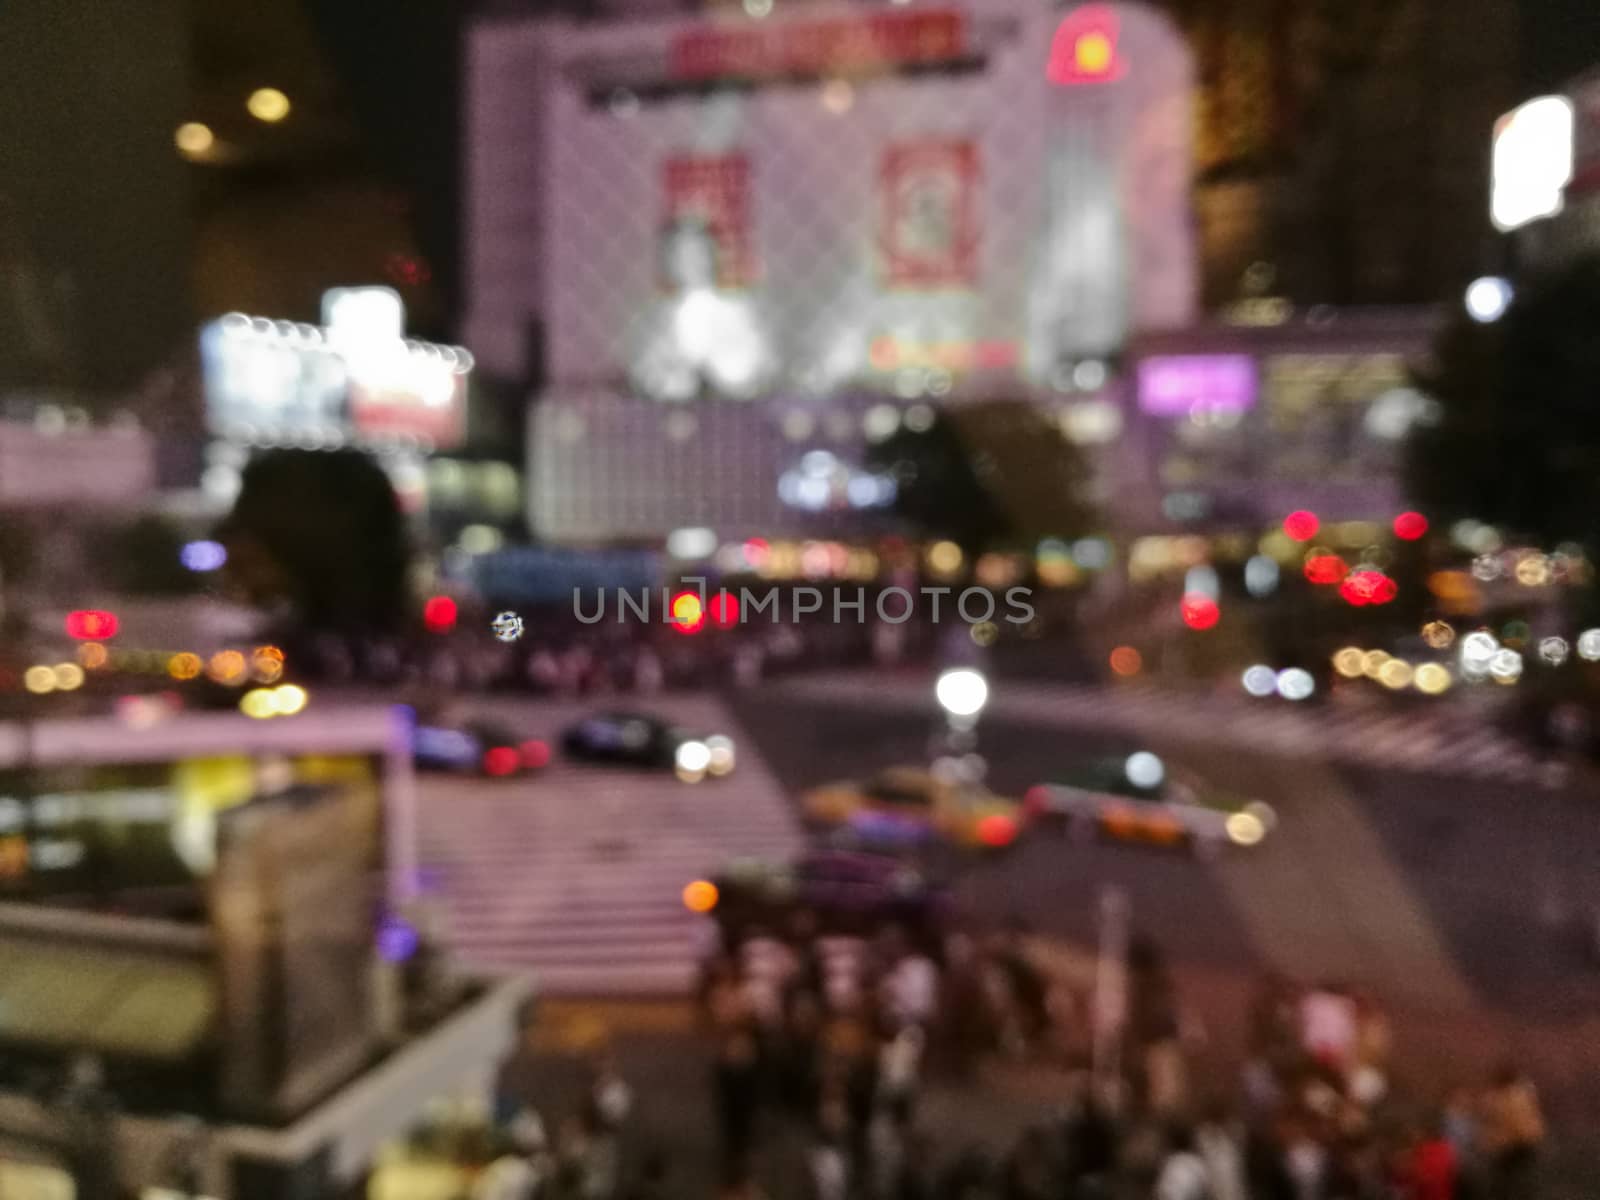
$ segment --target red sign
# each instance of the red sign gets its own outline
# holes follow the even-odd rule
[[[977,207],[978,160],[976,146],[970,142],[929,141],[891,146],[884,154],[881,171],[883,213],[880,237],[888,286],[920,288],[973,286],[977,281],[979,229]]]
[[[670,72],[677,80],[735,78],[747,79],[865,73],[905,66],[934,64],[958,59],[967,51],[964,18],[958,10],[884,12],[870,16],[695,29],[677,36],[670,48]]]
[[[1072,10],[1061,23],[1053,39],[1047,73],[1050,83],[1058,85],[1074,85],[1111,82],[1124,77],[1128,66],[1118,52],[1119,22],[1116,12],[1107,5],[1091,4]]]
[[[665,162],[664,179],[666,240],[661,266],[662,285],[670,291],[715,285],[727,289],[746,287],[753,281],[755,266],[750,230],[749,164],[741,154],[716,157],[674,157]]]

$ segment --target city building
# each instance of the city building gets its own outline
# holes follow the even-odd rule
[[[0,727],[0,1179],[27,1174],[43,1194],[99,1198],[158,1189],[228,1199],[338,1195],[361,1181],[376,1152],[416,1127],[440,1098],[471,1098],[486,1110],[496,1068],[512,1047],[526,982],[457,976],[441,967],[418,912],[409,726],[398,709],[354,709],[253,721],[237,714],[30,720]]]
[[[1036,395],[1094,402],[1112,378],[1110,363],[1136,331],[1181,328],[1195,318],[1196,267],[1189,206],[1191,63],[1182,39],[1161,14],[1140,5],[1086,5],[1061,14],[1024,2],[911,9],[813,5],[758,21],[741,12],[590,24],[488,15],[468,30],[468,301],[463,333],[487,373],[534,380],[529,524],[554,541],[663,536],[692,513],[722,534],[768,534],[792,507],[779,492],[784,476],[813,452],[827,452],[860,476],[864,442],[926,404]]]

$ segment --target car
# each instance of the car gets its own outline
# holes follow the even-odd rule
[[[1035,785],[1024,794],[1024,808],[1030,828],[1055,822],[1084,840],[1098,835],[1125,842],[1172,847],[1189,847],[1203,854],[1215,853],[1228,846],[1253,846],[1261,843],[1277,824],[1272,808],[1258,801],[1241,803],[1189,775],[1171,770],[1156,754],[1142,749],[1126,756],[1095,759],[1078,765],[1060,781]]]
[[[635,712],[606,712],[588,717],[564,731],[562,745],[565,755],[578,761],[673,770],[686,782],[731,774],[735,764],[734,740],[724,734],[696,734],[680,729],[653,715]]]
[[[496,722],[477,720],[448,722],[436,719],[418,721],[413,727],[412,744],[413,764],[421,771],[480,774],[495,778],[513,778],[547,766],[551,757],[549,744],[539,738],[522,738]]]
[[[810,825],[831,830],[851,844],[912,849],[934,843],[989,850],[1002,849],[1014,843],[1021,826],[1022,808],[1016,800],[993,793],[978,783],[947,777],[924,768],[900,766],[887,768],[863,781],[840,781],[812,789],[802,797],[802,814]]]
[[[733,862],[710,880],[695,880],[684,888],[684,903],[692,911],[712,916],[720,926],[726,946],[738,944],[750,930],[758,928],[780,933],[790,927],[796,913],[806,912],[819,934],[871,937],[889,925],[900,925],[912,936],[936,941],[953,915],[953,897],[944,883],[892,856],[867,852],[819,849],[784,864],[750,860]]]

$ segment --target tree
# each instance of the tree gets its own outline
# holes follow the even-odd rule
[[[1498,322],[1478,325],[1461,316],[1440,335],[1432,365],[1418,380],[1439,404],[1437,419],[1414,430],[1408,446],[1407,477],[1411,494],[1436,522],[1470,518],[1487,522],[1549,548],[1565,540],[1580,543],[1593,563],[1600,552],[1600,257],[1590,257],[1533,282],[1518,295]]]
[[[1000,543],[1029,541],[1048,536],[1072,537],[1088,531],[1094,516],[1088,497],[1090,470],[1078,449],[1032,405],[1019,401],[995,401],[951,406],[939,411],[928,429],[901,428],[895,435],[874,447],[871,457],[875,468],[891,472],[898,484],[896,510],[926,534],[952,539],[969,552],[979,552]]]
[[[400,624],[407,607],[409,551],[403,515],[388,477],[373,459],[355,450],[325,452],[284,449],[267,452],[252,459],[244,471],[239,497],[218,533],[229,549],[229,574],[257,601],[291,601],[298,618],[310,629],[386,632]]]

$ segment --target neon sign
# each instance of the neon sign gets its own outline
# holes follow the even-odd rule
[[[1053,38],[1047,72],[1048,82],[1060,86],[1106,83],[1120,79],[1127,73],[1127,63],[1118,53],[1119,22],[1116,12],[1106,4],[1090,4],[1073,10],[1063,19]]]

